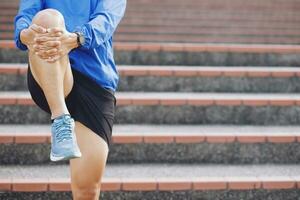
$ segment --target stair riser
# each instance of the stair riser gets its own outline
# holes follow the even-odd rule
[[[299,54],[285,54],[263,53],[228,53],[184,52],[170,52],[162,51],[158,52],[142,51],[128,51],[117,50],[115,53],[115,59],[117,64],[138,65],[188,65],[229,66],[300,66],[300,59]],[[0,49],[0,62],[9,63],[23,63],[27,62],[27,56],[26,52],[22,52],[16,49]]]
[[[193,163],[201,164],[205,163],[226,164],[263,164],[267,163],[288,164],[296,164],[300,163],[300,144],[295,142],[291,143],[254,143],[248,144],[235,142],[231,143],[212,143],[202,142],[204,143],[190,144],[178,144],[174,143],[164,144],[147,144],[143,143],[137,144],[115,144],[111,145],[108,161],[108,163],[184,163]],[[49,164],[50,144],[0,144],[0,164]]]
[[[299,125],[300,121],[299,115],[300,113],[300,107],[296,106],[263,106],[259,107],[251,106],[119,106],[117,110],[116,123],[130,123],[141,124],[145,123],[154,124],[218,124],[263,125]]]
[[[218,124],[263,125],[300,125],[300,106],[261,106],[257,107],[249,106],[117,106],[116,113],[115,123],[124,124]],[[24,105],[2,105],[0,108],[1,117],[0,118],[0,123],[5,124],[27,124],[32,123],[36,124],[43,123],[50,123],[49,115],[44,112],[34,105],[30,106]]]
[[[231,53],[204,53],[182,52],[155,52],[135,51],[131,52],[127,51],[120,51],[115,54],[115,56],[117,63],[122,64],[131,64],[154,65],[196,65],[233,66],[270,66],[296,66],[300,64],[300,60],[299,55],[295,54],[271,54]]]
[[[162,192],[147,192],[143,191],[139,192],[128,192],[124,191],[120,192],[101,192],[101,199],[110,200],[120,200],[118,199],[127,200],[162,200],[160,199],[169,200],[201,200],[239,200],[243,199],[244,200],[264,200],[268,199],[277,200],[296,200],[300,195],[300,191],[296,189],[290,189],[286,190],[242,190],[238,191],[228,190],[222,190],[200,191],[180,191],[168,192],[170,191]],[[21,192],[19,193],[15,192],[13,193],[0,193],[0,200],[15,199],[21,200],[42,199],[72,200],[71,192],[43,192],[27,193]]]
[[[184,92],[221,92],[228,93],[226,92],[255,93],[296,93],[300,92],[300,80],[298,77],[284,78],[274,78],[270,77],[266,78],[255,78],[233,77],[215,77],[217,78],[209,77],[156,77],[152,76],[148,77],[129,77],[121,77],[119,86],[118,91],[157,91],[161,92],[165,91]]]
[[[26,91],[28,90],[27,86],[27,82],[26,75],[10,74],[0,74],[0,91]]]
[[[262,54],[240,53],[217,53],[177,52],[145,52],[141,51],[135,52],[124,52],[118,51],[120,52],[116,52],[115,56],[117,63],[122,64],[162,65],[197,65],[220,66],[299,66],[300,62],[299,54]]]
[[[300,81],[299,77],[281,78],[268,77],[257,78],[235,77],[170,77],[148,76],[139,77],[129,76],[121,76],[118,91],[152,91],[161,92],[165,91],[174,92],[223,92],[258,93],[300,93]],[[26,75],[2,74],[0,76],[0,91],[27,91]]]

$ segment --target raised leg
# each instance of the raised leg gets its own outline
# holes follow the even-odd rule
[[[53,119],[63,114],[69,114],[65,101],[65,96],[67,96],[71,90],[73,85],[73,78],[70,65],[68,56],[67,55],[63,57],[57,61],[53,63],[49,63],[42,59],[32,51],[29,51],[29,59],[31,71],[35,79],[43,90],[50,108],[51,112],[51,118]],[[32,22],[33,23],[48,29],[49,28],[59,27],[60,28],[65,28],[64,19],[62,15],[57,11],[53,9],[45,9],[36,14]]]

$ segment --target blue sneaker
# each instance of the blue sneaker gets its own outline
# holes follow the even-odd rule
[[[50,157],[51,161],[55,161],[68,160],[73,158],[77,158],[81,157],[81,153],[76,140],[76,136],[74,130],[75,123],[73,119],[68,113],[57,118],[55,118],[52,124],[51,129],[52,136],[51,139],[51,150]]]

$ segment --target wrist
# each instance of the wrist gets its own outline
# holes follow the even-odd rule
[[[77,32],[73,32],[77,35],[77,41],[78,47],[84,46],[83,45],[85,42],[85,38],[82,32],[81,32],[75,31]]]
[[[77,48],[79,46],[77,40],[77,34],[73,33],[70,33],[70,37],[69,35],[70,39],[70,44],[72,48],[73,50],[73,48]]]

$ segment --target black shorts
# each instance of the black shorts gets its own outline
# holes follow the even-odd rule
[[[73,87],[71,91],[65,99],[66,104],[69,111],[74,120],[80,122],[98,135],[105,140],[109,147],[110,146],[112,134],[112,130],[114,118],[116,102],[116,99],[113,91],[104,88],[91,79],[80,72],[72,68],[72,70],[74,81]],[[39,107],[47,113],[51,114],[48,103],[42,90],[38,83],[35,80],[30,70],[30,66],[28,66],[27,81],[29,91],[33,100],[37,105]]]

